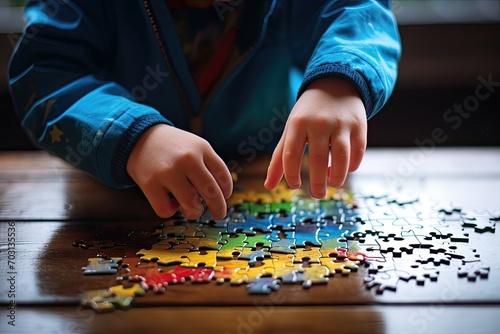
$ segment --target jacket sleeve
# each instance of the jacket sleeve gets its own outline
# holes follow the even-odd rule
[[[389,1],[362,0],[330,1],[308,0],[309,9],[299,7],[305,6],[305,2],[292,2],[295,6],[292,12],[292,29],[296,29],[292,35],[302,35],[303,40],[309,41],[308,47],[300,46],[295,41],[294,64],[304,70],[304,78],[298,93],[298,98],[312,81],[324,76],[339,75],[347,78],[355,85],[364,103],[368,118],[372,117],[382,108],[389,98],[393,90],[397,76],[397,68],[401,52],[399,35],[395,18],[389,8]],[[308,12],[314,18],[313,23],[304,28],[303,16]]]
[[[108,186],[121,188],[135,184],[126,172],[126,163],[133,146],[140,135],[150,126],[159,123],[171,123],[153,108],[134,102],[133,97],[126,89],[114,82],[100,80],[112,56],[113,20],[107,7],[115,3],[110,1],[65,1],[48,0],[44,1],[29,1],[25,9],[26,27],[15,49],[9,65],[9,84],[16,111],[27,133],[37,145],[89,173]]]

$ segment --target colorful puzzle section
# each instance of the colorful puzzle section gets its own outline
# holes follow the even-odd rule
[[[413,281],[419,285],[438,281],[441,267],[455,265],[458,279],[465,278],[470,281],[488,278],[489,266],[481,261],[478,251],[467,246],[471,233],[495,233],[495,223],[500,219],[486,212],[466,213],[448,203],[422,203],[417,197],[400,194],[399,196],[360,194],[354,195],[348,191],[329,188],[325,200],[314,200],[282,186],[271,192],[236,192],[229,201],[227,216],[221,220],[212,220],[208,213],[197,220],[170,219],[157,228],[155,242],[137,251],[135,255],[108,259],[104,257],[90,258],[86,267],[82,268],[84,275],[117,275],[118,285],[105,290],[88,291],[84,294],[82,303],[98,311],[129,307],[136,296],[141,296],[148,290],[165,294],[169,285],[190,282],[198,284],[214,281],[218,284],[246,285],[249,294],[269,294],[286,284],[299,284],[306,289],[319,284],[330,284],[334,276],[348,276],[362,266],[367,268],[364,283],[367,289],[379,294],[387,290],[396,291],[398,283]]]

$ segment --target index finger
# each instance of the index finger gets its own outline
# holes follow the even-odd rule
[[[226,216],[227,212],[226,202],[222,191],[219,185],[213,176],[207,169],[203,168],[194,174],[189,176],[189,180],[190,182],[196,190],[197,193],[202,197],[215,220],[224,218]]]

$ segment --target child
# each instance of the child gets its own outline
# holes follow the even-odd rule
[[[180,208],[186,219],[196,219],[202,214],[204,201],[215,219],[222,219],[226,213],[226,201],[232,191],[232,182],[229,169],[221,158],[251,161],[260,154],[273,152],[264,186],[272,190],[283,177],[291,188],[301,187],[300,163],[307,144],[311,195],[316,198],[324,197],[327,184],[337,187],[342,185],[347,175],[360,165],[366,145],[367,120],[382,108],[388,99],[395,83],[400,50],[397,26],[387,1],[251,0],[150,0],[140,1],[40,0],[28,1],[25,12],[27,27],[11,59],[9,81],[16,109],[25,129],[39,146],[87,172],[111,187],[120,188],[138,185],[159,217],[170,217]]]

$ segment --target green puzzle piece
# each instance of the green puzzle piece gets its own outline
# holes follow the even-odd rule
[[[217,258],[224,259],[230,259],[233,257],[233,253],[236,247],[243,247],[247,244],[245,241],[247,237],[245,234],[239,233],[234,234],[226,234],[222,235],[221,241],[219,243],[223,244],[217,254]]]

